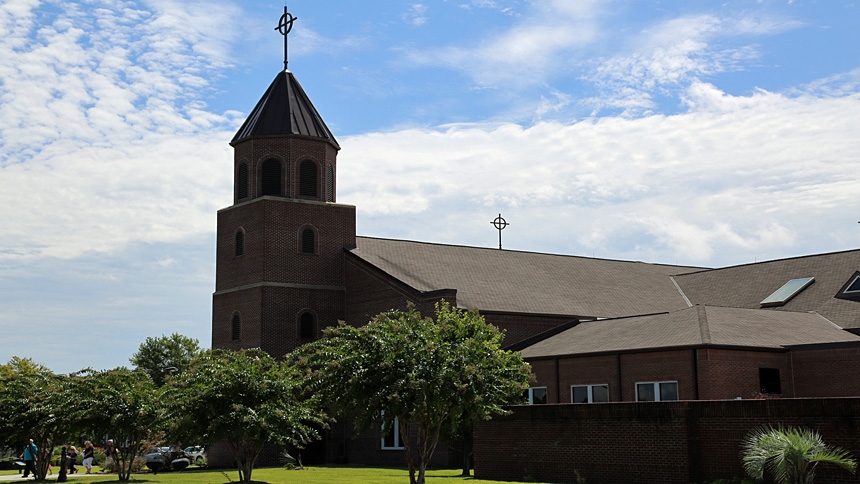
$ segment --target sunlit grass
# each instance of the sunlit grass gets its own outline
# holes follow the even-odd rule
[[[289,470],[282,468],[265,468],[255,469],[252,474],[253,480],[258,483],[285,484],[409,484],[408,470],[403,469],[368,467],[336,466],[323,467],[307,467],[301,470]],[[238,482],[238,472],[234,469],[217,470],[193,468],[183,472],[163,472],[156,475],[150,473],[136,474],[132,476],[134,483],[195,484],[226,484]],[[471,477],[460,477],[461,470],[428,470],[427,484],[455,484],[459,482],[471,482],[475,484],[510,484],[510,481],[500,481],[478,480]],[[76,474],[69,476],[71,480],[85,480],[87,484],[113,484],[117,482],[116,475],[99,474],[88,476]],[[0,475],[17,474],[17,471],[0,471]]]

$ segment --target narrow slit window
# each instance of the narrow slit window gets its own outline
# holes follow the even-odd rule
[[[249,193],[248,187],[249,183],[249,171],[247,163],[241,163],[238,168],[236,178],[237,196],[236,194],[237,200],[241,200],[247,198]]]
[[[281,165],[280,161],[273,159],[268,159],[263,162],[261,169],[261,195],[281,195]]]
[[[317,184],[318,180],[317,165],[313,160],[305,160],[300,163],[299,172],[299,195],[305,197],[317,197]]]
[[[311,228],[305,228],[301,234],[301,252],[305,254],[316,254],[316,239],[314,230]]]
[[[309,312],[303,312],[300,317],[300,339],[309,339],[313,338],[314,334],[315,319],[313,314]]]
[[[240,339],[241,325],[241,319],[239,314],[234,314],[232,320],[232,332],[231,337],[232,341],[237,341]]]
[[[235,238],[235,257],[239,257],[244,255],[244,231],[240,229],[236,231]]]
[[[326,178],[326,184],[327,188],[326,199],[327,202],[334,202],[334,174],[332,165],[328,165],[327,169]]]

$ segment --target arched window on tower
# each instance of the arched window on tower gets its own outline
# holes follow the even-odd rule
[[[244,231],[242,228],[238,228],[235,234],[235,239],[234,250],[235,248],[234,256],[239,257],[244,255]]]
[[[241,319],[239,313],[234,313],[232,320],[231,341],[237,341],[240,339],[241,329]]]
[[[301,162],[299,168],[299,195],[303,197],[318,197],[317,186],[318,181],[317,164],[313,161],[308,159]]]
[[[301,253],[306,254],[316,254],[316,234],[313,228],[309,227],[305,227],[301,232],[301,238],[300,242],[301,248]]]
[[[326,199],[327,202],[334,202],[334,174],[332,165],[328,165],[327,169],[326,178],[326,184],[327,188]]]
[[[261,170],[261,195],[282,195],[281,184],[281,162],[275,159],[267,159],[262,163]]]
[[[243,162],[238,167],[236,177],[236,200],[242,200],[248,198],[249,192],[249,173],[248,164]]]
[[[314,336],[316,323],[316,319],[312,313],[306,311],[301,314],[299,318],[299,335],[300,339],[312,339]]]

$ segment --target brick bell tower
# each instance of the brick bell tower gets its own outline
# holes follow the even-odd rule
[[[317,338],[323,328],[344,319],[344,250],[355,248],[355,207],[336,203],[336,156],[340,147],[294,76],[285,66],[278,74],[230,143],[234,150],[234,204],[218,211],[217,222],[216,288],[213,296],[212,347],[234,349],[259,347],[276,358],[303,344]]]

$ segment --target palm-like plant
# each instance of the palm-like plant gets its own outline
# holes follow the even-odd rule
[[[747,436],[742,445],[743,464],[747,474],[756,479],[762,479],[766,471],[773,475],[776,482],[787,484],[813,484],[816,466],[822,462],[834,464],[854,473],[856,466],[855,460],[850,457],[848,452],[840,448],[826,446],[818,432],[806,428],[782,427],[774,428],[769,425],[752,430]]]

